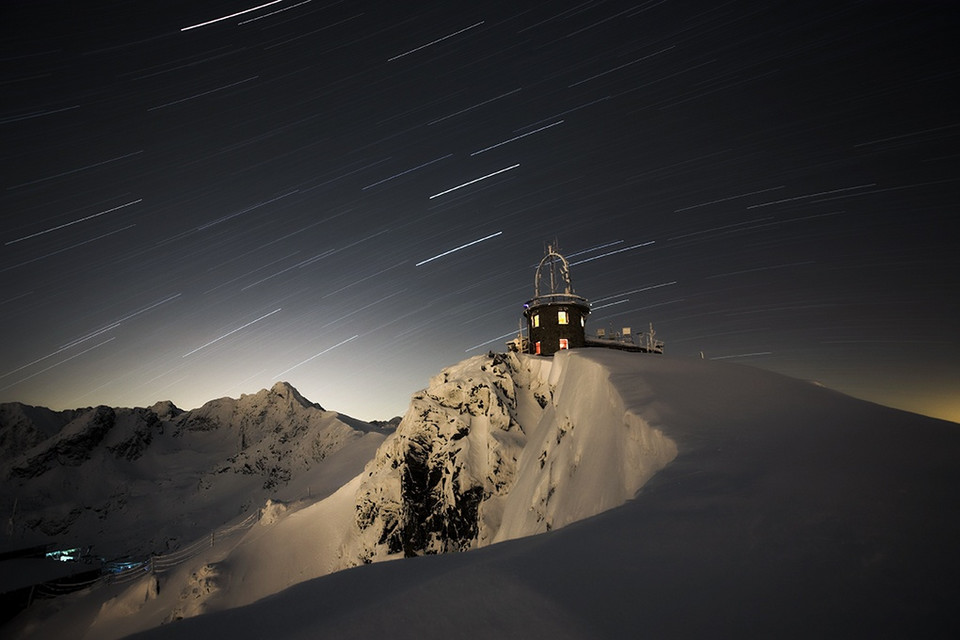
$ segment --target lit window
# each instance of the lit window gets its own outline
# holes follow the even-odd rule
[[[569,349],[568,339],[562,337],[559,341],[559,347],[561,350],[565,349]]]
[[[560,325],[565,325],[569,323],[567,311],[558,311],[558,321]]]
[[[541,343],[542,342],[538,341],[535,344],[535,354],[540,355],[541,353]]]
[[[538,328],[540,326],[539,321],[539,314],[534,314],[532,317],[532,325],[534,328]]]
[[[585,325],[585,319],[582,315],[580,319],[581,321],[581,327],[584,327]]]

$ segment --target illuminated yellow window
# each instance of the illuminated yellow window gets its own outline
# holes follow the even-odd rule
[[[540,326],[539,321],[539,314],[534,314],[532,317],[532,325],[534,328],[538,328]]]
[[[559,339],[559,347],[561,350],[565,349],[569,349],[568,339],[564,338]]]
[[[566,311],[558,311],[558,324],[565,325],[569,323],[568,314]]]

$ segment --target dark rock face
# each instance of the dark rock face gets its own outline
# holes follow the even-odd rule
[[[63,429],[51,442],[35,447],[26,454],[25,459],[11,469],[11,476],[18,478],[32,478],[42,475],[56,465],[77,466],[90,459],[95,449],[114,426],[116,421],[116,412],[108,407],[101,406],[81,414],[67,425]]]
[[[404,455],[401,479],[401,495],[405,508],[398,532],[405,556],[413,556],[425,553],[441,553],[464,550],[470,547],[476,538],[479,530],[479,505],[484,496],[484,488],[479,485],[463,488],[460,482],[460,470],[455,465],[455,455],[442,453],[450,441],[444,442],[422,432],[408,442]],[[448,463],[454,463],[452,470]]]
[[[79,414],[80,410],[55,411],[42,407],[35,407],[14,402],[0,404],[0,461],[15,458],[54,435]]]
[[[484,519],[484,504],[492,498],[506,494],[513,480],[518,456],[526,438],[516,419],[516,400],[513,375],[516,363],[507,356],[490,354],[473,358],[436,376],[425,391],[414,396],[409,409],[392,437],[382,445],[376,457],[367,467],[367,477],[357,494],[356,522],[367,542],[360,559],[364,561],[382,551],[413,556],[466,550],[477,545]]]
[[[133,425],[128,436],[117,443],[108,445],[107,448],[115,457],[133,461],[141,457],[153,440],[155,433],[162,433],[162,424],[158,415],[151,409],[143,409],[139,408],[132,410]]]
[[[77,467],[92,459],[99,449],[104,448],[114,457],[131,461],[138,459],[150,445],[156,433],[162,433],[162,421],[152,409],[115,409],[104,406],[94,408],[61,413],[72,418],[60,427],[56,433],[41,440],[12,460],[9,477],[25,479],[39,477],[58,466]],[[0,428],[4,433],[18,427],[23,432],[23,425],[2,424]],[[36,411],[43,408],[30,408]]]
[[[374,420],[369,423],[375,426],[380,429],[385,430],[392,430],[397,428],[402,420],[402,416],[396,416],[388,420]]]

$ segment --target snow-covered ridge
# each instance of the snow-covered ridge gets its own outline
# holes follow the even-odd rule
[[[677,455],[676,444],[627,408],[604,367],[573,350],[547,358],[511,353],[476,356],[446,369],[432,379],[427,389],[415,395],[402,422],[369,464],[357,498],[357,520],[364,542],[361,554],[363,560],[401,552],[408,556],[461,550],[551,530],[617,506],[632,498],[645,481]]]
[[[677,444],[625,402],[617,385],[612,382],[609,369],[578,350],[555,354],[552,364],[527,356],[527,365],[536,375],[531,392],[536,396],[536,388],[546,382],[553,392],[529,438],[518,464],[517,479],[503,507],[502,523],[492,541],[500,541],[551,530],[614,508],[633,498],[648,480],[677,456]]]

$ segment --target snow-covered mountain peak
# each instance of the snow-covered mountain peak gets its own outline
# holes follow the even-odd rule
[[[258,440],[262,435],[247,433],[244,428],[253,423],[271,430],[280,430],[289,432],[294,435],[307,424],[322,419],[326,411],[318,404],[305,399],[290,383],[278,382],[269,389],[263,389],[253,394],[242,394],[238,399],[227,397],[209,401],[197,409],[183,413],[177,421],[180,429],[206,431],[218,429],[226,425],[240,426],[248,439],[252,436]]]
[[[273,385],[269,391],[270,396],[275,396],[292,405],[295,404],[305,408],[310,407],[323,411],[323,407],[306,399],[290,384],[284,381],[279,381]]]
[[[157,415],[159,419],[166,421],[172,420],[184,412],[172,402],[168,400],[160,401],[149,407],[149,410]]]

